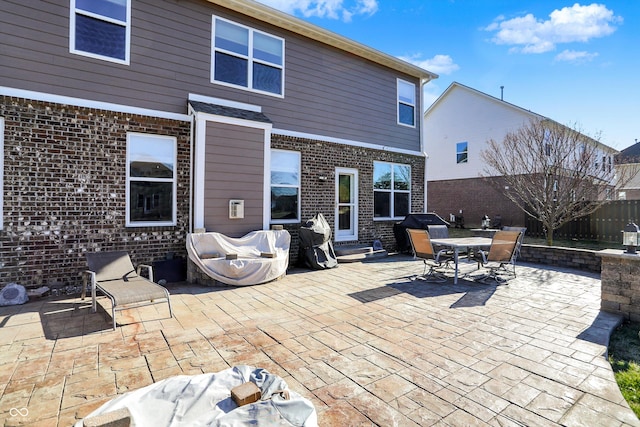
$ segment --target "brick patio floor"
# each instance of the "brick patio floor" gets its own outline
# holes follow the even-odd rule
[[[530,265],[518,267],[518,277],[507,286],[484,285],[461,279],[458,285],[425,283],[408,279],[422,270],[422,263],[402,254],[374,262],[345,264],[328,271],[293,270],[282,280],[259,286],[207,288],[188,284],[169,284],[175,316],[169,319],[166,303],[118,313],[119,328],[112,332],[108,300],[100,298],[103,309],[92,315],[89,302],[70,297],[47,298],[20,306],[0,307],[0,417],[6,425],[68,426],[117,395],[175,375],[216,372],[241,363],[264,368],[285,378],[290,388],[310,399],[317,408],[320,426],[605,426],[640,425],[620,394],[605,356],[607,339],[619,318],[599,311],[600,287],[599,275]]]

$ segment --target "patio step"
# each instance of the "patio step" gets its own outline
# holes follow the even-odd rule
[[[370,246],[341,246],[335,248],[336,257],[339,263],[359,262],[367,260],[382,258],[388,256],[388,252],[385,249],[377,250]]]

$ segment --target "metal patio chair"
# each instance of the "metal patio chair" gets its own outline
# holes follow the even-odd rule
[[[499,284],[505,283],[509,279],[502,276],[506,275],[510,277],[515,277],[515,265],[513,274],[505,268],[505,265],[511,264],[521,232],[519,231],[509,231],[499,230],[493,237],[489,251],[480,251],[479,267],[483,267],[487,270],[486,274],[474,277],[475,281],[486,282],[492,280]]]
[[[114,251],[112,252],[95,252],[86,254],[88,268],[87,272],[91,281],[92,311],[97,312],[96,290],[100,291],[111,300],[113,329],[116,330],[116,311],[136,307],[165,302],[168,304],[170,317],[173,317],[169,293],[167,289],[153,282],[153,271],[151,266],[140,264],[136,272],[127,251]],[[149,280],[139,275],[143,267],[148,269]],[[86,275],[81,298],[84,299],[86,291]]]
[[[442,274],[441,269],[446,268],[453,259],[450,255],[448,255],[446,250],[441,250],[436,253],[433,248],[428,231],[423,229],[407,229],[409,239],[415,258],[423,259],[424,267],[422,275],[416,277],[426,281],[432,281],[443,282],[447,280],[446,276]],[[427,268],[429,269],[427,273]]]

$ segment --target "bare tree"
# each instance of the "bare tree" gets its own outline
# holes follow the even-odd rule
[[[553,244],[553,232],[567,222],[591,213],[615,196],[617,189],[623,186],[637,171],[615,169],[613,152],[608,152],[598,140],[584,135],[575,126],[571,128],[547,119],[531,120],[527,125],[507,134],[502,141],[489,140],[480,157],[485,161],[484,177],[502,176],[504,181],[498,188],[517,206],[530,216],[542,222],[548,246]]]

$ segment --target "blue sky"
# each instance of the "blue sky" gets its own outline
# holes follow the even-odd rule
[[[612,0],[599,3],[567,1],[491,0],[259,0],[261,2],[386,53],[406,60],[438,74],[438,78],[425,87],[425,102],[429,106],[454,80],[498,98],[502,95],[500,86],[504,86],[504,100],[578,129],[621,151],[640,139],[640,0]]]

